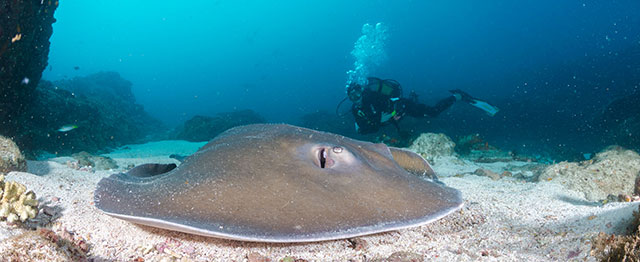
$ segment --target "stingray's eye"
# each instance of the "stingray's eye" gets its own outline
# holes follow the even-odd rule
[[[343,148],[338,146],[334,146],[332,150],[333,150],[334,153],[341,153],[343,150]]]

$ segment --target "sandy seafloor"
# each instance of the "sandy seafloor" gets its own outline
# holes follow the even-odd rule
[[[249,243],[198,236],[137,225],[105,215],[93,206],[93,192],[99,180],[117,171],[80,171],[67,167],[65,157],[44,161],[28,161],[28,172],[10,172],[5,180],[21,182],[35,192],[40,201],[61,211],[61,216],[51,224],[51,228],[62,228],[85,239],[89,245],[89,258],[95,261],[130,261],[140,257],[147,261],[247,261],[248,254],[257,253],[277,262],[288,256],[313,261],[366,261],[389,257],[393,252],[405,251],[420,255],[427,261],[596,261],[590,254],[592,238],[600,232],[613,233],[624,233],[638,204],[632,203],[612,203],[604,205],[586,201],[581,193],[571,191],[555,183],[545,182],[535,183],[509,177],[496,180],[469,174],[480,167],[499,173],[505,170],[531,175],[524,162],[480,164],[453,158],[436,160],[434,168],[444,183],[461,191],[466,202],[461,210],[428,225],[404,230],[359,237],[358,242],[366,242],[362,248],[353,248],[350,241],[340,240],[312,243],[288,244]],[[134,145],[107,155],[116,160],[121,168],[134,164],[153,162],[176,162],[167,156],[174,153],[186,155],[196,151],[204,143],[192,143],[181,141],[163,141],[140,145]],[[12,248],[8,238],[23,233],[25,229],[0,222],[0,254]],[[163,250],[156,246],[167,246]]]

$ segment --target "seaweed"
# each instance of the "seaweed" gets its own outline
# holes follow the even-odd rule
[[[602,261],[640,261],[640,208],[639,211],[634,213],[634,218],[632,223],[632,227],[634,230],[632,234],[628,236],[623,236],[609,235],[602,232],[594,239],[591,254]]]

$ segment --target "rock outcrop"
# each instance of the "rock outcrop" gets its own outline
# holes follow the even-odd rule
[[[164,129],[161,123],[146,113],[141,105],[137,104],[131,91],[131,83],[114,72],[103,72],[87,76],[52,82],[44,81],[37,87],[33,103],[27,110],[15,140],[18,145],[30,155],[38,154],[44,151],[59,155],[67,155],[75,152],[86,151],[92,153],[101,152],[125,144],[140,142],[147,136]],[[78,127],[70,130],[60,129],[65,126],[73,126]]]
[[[265,122],[264,118],[252,110],[241,110],[243,111],[227,112],[220,113],[213,117],[205,116],[195,116],[176,129],[175,133],[173,136],[174,139],[185,140],[194,142],[205,141],[209,141],[219,134],[230,128],[237,126],[250,124],[261,123]]]
[[[614,146],[609,148],[604,151],[599,153],[591,160],[579,162],[563,162],[547,167],[539,174],[538,179],[541,182],[559,183],[568,188],[576,191],[584,193],[585,198],[590,201],[597,201],[606,199],[610,195],[617,196],[621,194],[626,195],[632,195],[634,192],[634,182],[638,173],[640,172],[640,155],[633,151]]]
[[[23,172],[27,170],[27,164],[25,159],[23,155],[16,144],[10,139],[0,135],[0,174],[9,172],[14,171],[23,171]]]

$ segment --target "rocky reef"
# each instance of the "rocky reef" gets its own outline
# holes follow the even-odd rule
[[[49,39],[53,31],[52,25],[55,21],[53,16],[58,4],[57,0],[49,1],[3,1],[0,24],[0,104],[0,134],[12,138],[27,157],[33,157],[43,152],[58,154],[67,154],[80,151],[96,152],[104,149],[138,141],[153,131],[162,130],[161,124],[145,113],[141,106],[136,104],[131,91],[131,83],[123,79],[116,73],[109,72],[54,82],[40,81],[43,70],[47,67],[47,63],[50,44]],[[79,128],[73,130],[59,129],[66,125]]]
[[[607,199],[611,195],[615,196],[622,195],[630,195],[634,194],[634,182],[638,173],[640,172],[640,155],[634,151],[615,146],[612,146],[597,154],[593,159],[580,162],[561,162],[557,164],[549,166],[540,172],[538,180],[542,182],[559,183],[573,190],[584,193],[586,199],[590,201],[598,201]]]
[[[164,130],[163,124],[146,113],[141,105],[136,104],[131,89],[132,84],[114,72],[101,72],[92,75],[54,82],[44,81],[37,88],[31,105],[22,116],[22,120],[15,141],[30,157],[45,152],[68,155],[74,152],[85,151],[93,153],[116,147],[125,144],[139,142],[149,135]]]
[[[47,64],[50,43],[49,39],[52,33],[52,24],[56,21],[53,16],[58,4],[57,0],[51,1],[2,1],[0,13],[2,17],[0,21],[0,94],[0,133],[7,136],[12,137],[18,133],[17,127],[21,125],[21,116],[31,105],[35,97],[36,87]]]
[[[251,110],[244,110],[240,111],[219,113],[215,116],[211,117],[207,116],[195,116],[176,129],[172,137],[175,139],[191,141],[193,142],[208,141],[212,139],[219,134],[230,128],[237,126],[258,123],[264,123],[265,119],[257,113]]]

